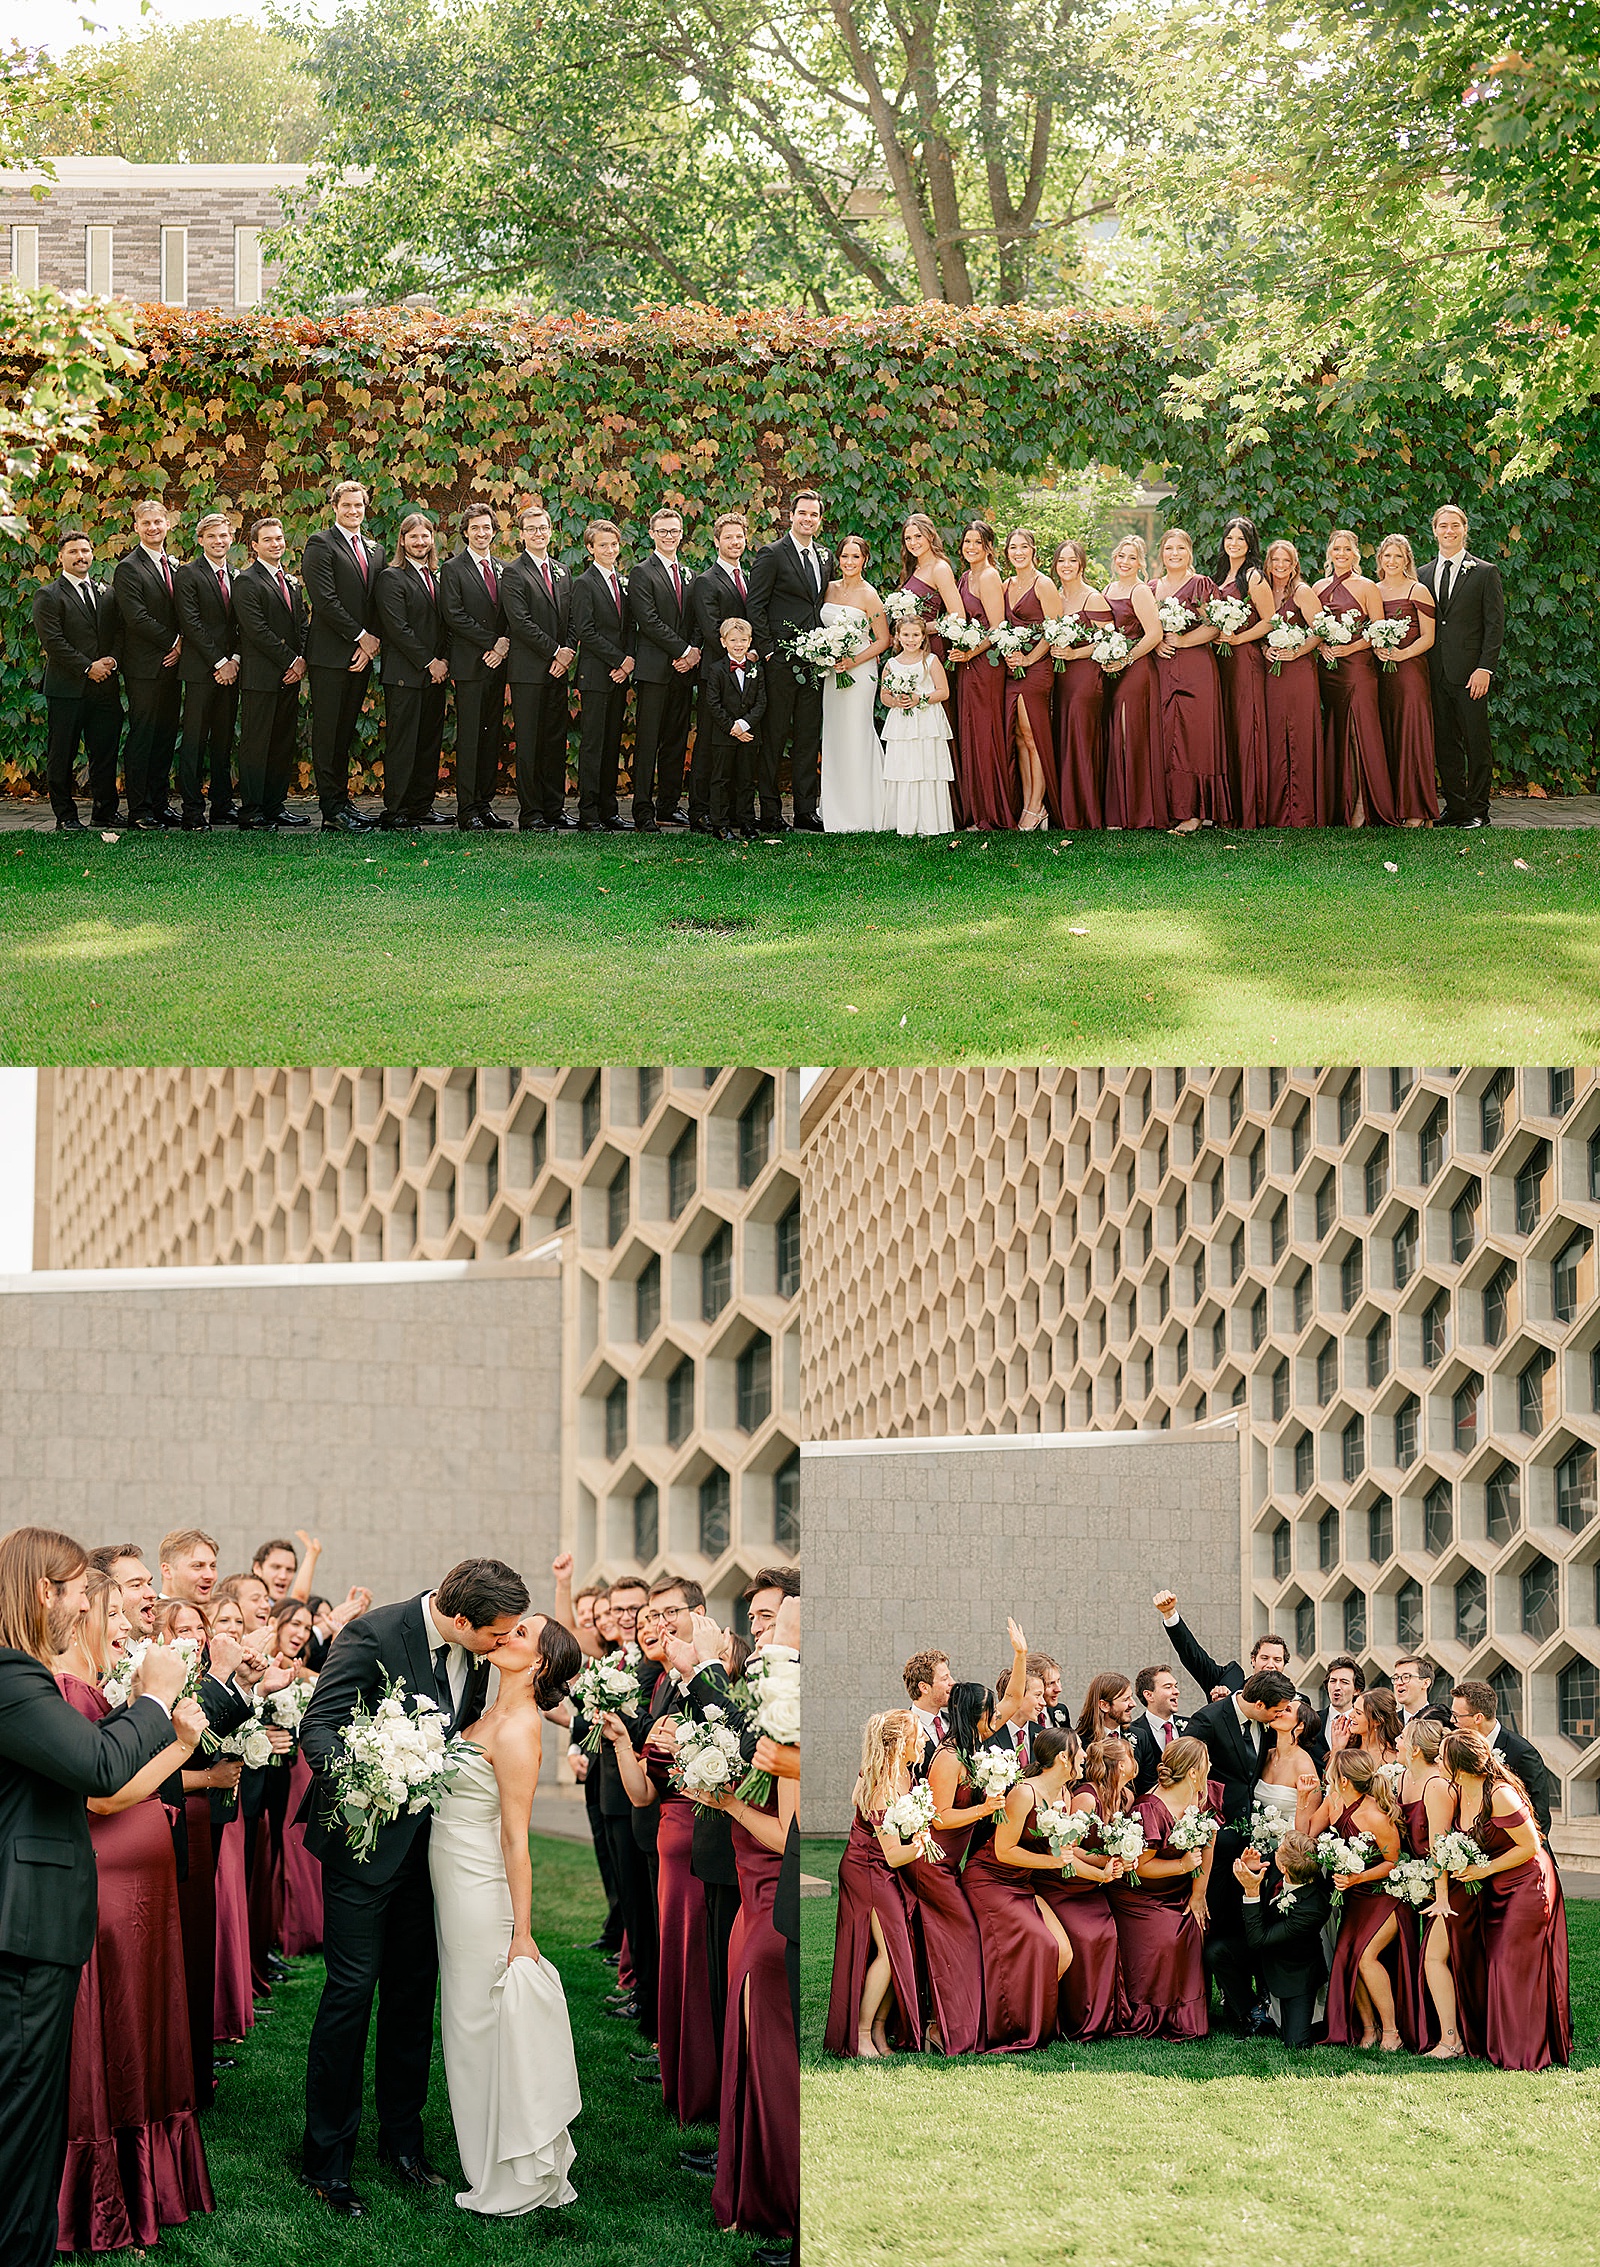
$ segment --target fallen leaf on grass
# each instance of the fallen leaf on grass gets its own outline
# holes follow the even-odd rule
[[[1086,927],[1076,926],[1069,929],[1069,934],[1076,936],[1085,936],[1089,933]]]
[[[1384,870],[1389,873],[1398,873],[1399,867],[1395,861],[1384,860]]]
[[[860,1012],[855,1005],[845,1004],[844,1012],[854,1015]]]
[[[120,841],[120,835],[115,831],[104,831],[101,835],[102,842],[109,845],[115,845]]]
[[[1520,857],[1513,859],[1512,863],[1514,867],[1523,871],[1529,871],[1531,870],[1526,861]]]

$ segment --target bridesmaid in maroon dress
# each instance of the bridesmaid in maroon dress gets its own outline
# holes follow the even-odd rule
[[[1376,558],[1377,588],[1386,619],[1406,619],[1411,625],[1392,668],[1378,668],[1379,706],[1397,818],[1402,825],[1414,828],[1439,822],[1430,672],[1424,658],[1436,639],[1436,610],[1431,596],[1417,579],[1413,549],[1404,535],[1389,535],[1380,543]]]
[[[1268,546],[1264,561],[1276,621],[1304,630],[1304,639],[1281,656],[1263,641],[1262,652],[1266,667],[1267,785],[1264,825],[1275,827],[1320,827],[1330,823],[1326,745],[1318,682],[1320,648],[1309,627],[1317,611],[1316,595],[1304,581],[1297,547],[1282,538]]]
[[[290,1957],[320,1950],[322,1939],[322,1887],[320,1863],[304,1850],[305,1828],[295,1823],[312,1775],[297,1747],[290,1768],[289,1786],[282,1833],[274,1854],[276,1941],[283,1954]],[[314,1690],[316,1679],[304,1660],[314,1623],[309,1604],[289,1597],[274,1608],[274,1659],[290,1669],[296,1682]]]
[[[1102,776],[1104,756],[1105,680],[1086,643],[1074,647],[1054,661],[1054,749],[1061,824],[1070,831],[1103,827]],[[1112,624],[1112,615],[1103,595],[1087,582],[1088,553],[1079,541],[1069,537],[1058,546],[1052,564],[1064,616],[1074,616],[1098,628]]]
[[[1416,2034],[1433,2059],[1455,2059],[1466,2051],[1463,2041],[1469,1993],[1457,1989],[1455,1937],[1449,1919],[1450,1907],[1475,1906],[1478,1901],[1458,1892],[1454,1899],[1446,1899],[1444,1887],[1436,1883],[1434,1903],[1416,1912],[1422,1955]],[[1437,1763],[1446,1727],[1437,1718],[1417,1716],[1402,1729],[1398,1747],[1404,1771],[1399,1790],[1404,1857],[1428,1858],[1436,1840],[1455,1823],[1456,1794]]]
[[[986,643],[970,653],[952,647],[949,652],[959,724],[954,758],[960,811],[964,826],[985,830],[1014,828],[1021,808],[1021,786],[1006,736],[1005,669]],[[974,519],[964,531],[961,546],[964,565],[957,589],[962,610],[969,621],[993,629],[1005,620],[1004,587],[997,563],[997,537],[988,523]]]
[[[942,615],[965,615],[956,577],[935,522],[926,513],[914,512],[905,519],[902,537],[902,588],[919,598],[928,628],[928,648],[945,668],[951,691],[945,705],[952,732],[952,757],[956,768],[952,791],[956,827],[965,825],[965,807],[960,797],[959,710],[954,673],[949,670],[946,640],[932,626]]]
[[[1165,829],[1169,820],[1161,748],[1160,699],[1154,654],[1163,637],[1155,597],[1145,579],[1146,555],[1142,538],[1130,534],[1117,544],[1105,596],[1116,629],[1132,642],[1126,662],[1100,665],[1108,683],[1103,799],[1104,825],[1109,831],[1126,828]]]
[[[1032,1765],[1022,1784],[1035,1792],[1016,1839],[1022,1852],[1049,1856],[1052,1870],[1040,1870],[1034,1877],[1035,1892],[1054,1917],[1070,1946],[1071,1960],[1058,1985],[1058,2030],[1068,2040],[1104,2037],[1126,2028],[1127,2006],[1121,1991],[1117,1929],[1106,1894],[1108,1881],[1120,1875],[1120,1864],[1081,1848],[1069,1850],[1064,1858],[1055,1856],[1035,1820],[1039,1803],[1072,1810],[1082,1755],[1076,1734],[1048,1729],[1036,1735]],[[1004,1845],[1010,1821],[996,1827],[997,1845]]]
[[[1485,1985],[1484,2053],[1496,2067],[1533,2071],[1570,2062],[1572,2039],[1568,1946],[1563,1896],[1555,1868],[1542,1842],[1524,1789],[1479,1735],[1452,1731],[1445,1736],[1440,1760],[1458,1795],[1457,1824],[1484,1851],[1484,1862],[1451,1876],[1452,1902],[1466,1884],[1477,1882]]]
[[[68,2089],[66,2156],[58,2200],[58,2250],[97,2253],[153,2246],[162,2229],[215,2209],[196,2109],[172,1829],[157,1789],[190,1759],[204,1725],[197,1709],[180,1704],[174,1715],[174,1742],[114,1797],[89,1799],[89,1824],[98,1876],[97,1940],[80,1978],[74,2016]],[[69,1659],[90,1665],[130,1633],[116,1582],[92,1568],[87,1623]],[[102,1721],[112,1709],[97,1685],[58,1665],[62,1695],[90,1722]]]
[[[1118,1933],[1123,1988],[1128,2002],[1128,2030],[1135,2035],[1189,2039],[1208,2035],[1207,1983],[1202,1949],[1215,1840],[1201,1852],[1174,1849],[1169,1838],[1180,1814],[1191,1806],[1208,1806],[1220,1819],[1224,1797],[1220,1783],[1209,1781],[1209,1756],[1202,1741],[1185,1736],[1172,1741],[1161,1755],[1155,1790],[1130,1807],[1143,1826],[1146,1847],[1136,1866],[1139,1884],[1114,1883],[1108,1892]]]
[[[1322,668],[1322,694],[1330,743],[1335,797],[1334,818],[1352,826],[1396,824],[1396,810],[1378,702],[1376,661],[1363,633],[1366,620],[1382,618],[1383,606],[1375,584],[1359,572],[1360,550],[1354,533],[1341,529],[1330,535],[1326,556],[1327,574],[1314,586],[1321,608],[1336,618],[1358,617],[1352,642],[1341,646],[1326,641],[1325,651],[1337,665]]]
[[[1262,645],[1274,618],[1273,594],[1265,576],[1258,531],[1250,518],[1237,514],[1227,521],[1213,575],[1216,597],[1249,603],[1255,615],[1241,630],[1226,638],[1219,634],[1216,650],[1222,682],[1234,824],[1249,830],[1267,824],[1269,763],[1266,705],[1267,674]]]
[[[908,1902],[898,1874],[917,1856],[917,1847],[880,1828],[885,1809],[911,1786],[910,1757],[921,1734],[909,1710],[876,1714],[866,1723],[850,1833],[840,1865],[835,1950],[825,2044],[830,2054],[879,2059],[891,2053],[891,2033],[904,2048],[922,2045],[918,1986]]]
[[[1022,1864],[1015,1846],[1022,1821],[1031,1813],[1032,1797],[1019,1781],[1012,1789],[993,1831],[986,1824],[974,1833],[962,1880],[978,1926],[982,1947],[986,2050],[993,2052],[1021,2052],[1048,2042],[1058,2034],[1059,1980],[1071,1958],[1070,1943],[1056,1918],[1041,1907],[1036,1889],[1040,1870],[1031,1859]],[[979,1739],[986,1739],[992,1714],[992,1695],[986,1692]],[[1010,1862],[1001,1861],[997,1844],[1009,1821]],[[1062,1736],[1034,1731],[1035,1752],[1043,1740]]]
[[[949,1734],[928,1765],[927,1782],[935,1803],[934,1836],[945,1857],[939,1863],[916,1857],[900,1876],[913,1898],[913,1926],[920,1945],[930,2011],[925,2027],[926,2044],[950,2056],[978,2051],[984,2044],[981,1935],[960,1873],[976,1828],[990,1823],[1004,1807],[1004,1797],[986,1798],[973,1786],[968,1759],[981,1747],[986,1729],[985,1707],[990,1697],[985,1687],[969,1682],[953,1685],[944,1710]]]
[[[1326,2035],[1328,2044],[1372,2046],[1379,2043],[1386,2052],[1417,2045],[1415,2021],[1419,1989],[1414,1935],[1402,1929],[1400,1909],[1382,1885],[1402,1849],[1398,1802],[1375,1757],[1363,1748],[1347,1748],[1330,1756],[1326,1797],[1310,1825],[1313,1837],[1330,1830],[1346,1838],[1368,1835],[1377,1846],[1379,1857],[1359,1875],[1333,1877],[1343,1900],[1327,1992]]]
[[[1031,831],[1059,821],[1051,710],[1054,675],[1053,658],[1041,635],[1034,644],[1004,666],[1006,743],[1014,752],[1023,787],[1023,808],[1017,822],[1019,831]],[[1004,586],[1006,621],[1025,629],[1039,628],[1045,620],[1059,618],[1062,604],[1053,584],[1037,565],[1036,538],[1029,529],[1016,529],[1007,539],[1006,554],[1012,575]]]
[[[1161,744],[1171,833],[1187,834],[1206,824],[1229,825],[1233,817],[1228,773],[1227,737],[1216,660],[1211,650],[1218,633],[1203,611],[1216,590],[1210,578],[1195,572],[1192,541],[1183,529],[1172,528],[1163,536],[1160,557],[1162,571],[1154,586],[1157,604],[1182,605],[1190,619],[1187,629],[1165,632],[1156,650],[1161,712]]]
[[[774,1921],[774,1906],[785,1845],[796,1811],[794,1782],[780,1781],[762,1809],[728,1796],[719,1805],[730,1817],[741,1903],[728,1951],[728,2003],[723,2045],[717,2169],[712,2203],[718,2227],[792,2241],[798,2231],[800,2130],[798,2041],[788,1979],[785,1941]]]

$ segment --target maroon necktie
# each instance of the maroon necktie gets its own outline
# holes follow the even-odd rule
[[[733,571],[733,577],[741,602],[745,601],[747,596],[746,587],[741,571],[736,565]]]
[[[497,604],[497,582],[491,561],[486,554],[482,563],[484,583],[492,601]]]
[[[622,600],[619,583],[615,573],[608,573],[608,582],[620,622],[623,616]]]
[[[218,569],[218,582],[226,606],[230,602],[231,594],[228,573],[225,564]]]
[[[553,600],[553,584],[552,573],[548,558],[539,562],[548,597]]]
[[[432,573],[425,567],[423,571],[425,582],[431,602],[435,600],[435,586]]]
[[[1162,1746],[1164,1750],[1170,1744],[1174,1736],[1173,1726],[1169,1718],[1162,1724]]]
[[[173,579],[170,561],[164,552],[160,557],[160,564],[164,579],[169,595],[173,592]]]
[[[354,534],[349,539],[365,584],[368,578],[368,563],[363,542],[359,534]]]
[[[283,601],[292,614],[292,602],[289,586],[284,573],[280,567],[276,572],[276,578]]]
[[[675,601],[680,611],[682,604],[682,587],[680,569],[674,564],[672,571],[673,582],[675,594]]]
[[[942,1743],[945,1736],[945,1731],[942,1716],[936,1712],[933,1721],[933,1731],[936,1742]]]

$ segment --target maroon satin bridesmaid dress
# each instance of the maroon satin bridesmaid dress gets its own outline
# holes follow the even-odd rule
[[[1114,1882],[1107,1890],[1118,1936],[1122,1984],[1127,2003],[1127,2030],[1135,2036],[1189,2039],[1208,2035],[1208,1998],[1201,1929],[1188,1909],[1195,1876],[1186,1872],[1158,1879]],[[1168,1841],[1175,1818],[1158,1792],[1153,1791],[1131,1807],[1143,1825],[1147,1853],[1162,1858],[1178,1856]],[[1221,1786],[1211,1782],[1210,1801],[1220,1816],[1223,1798]]]
[[[1400,1905],[1402,1929],[1409,1925],[1417,1946],[1413,1965],[1416,1992],[1412,2031],[1421,2052],[1439,2043],[1442,2028],[1426,1980],[1424,1956],[1427,1934],[1433,1925],[1425,1910]],[[1430,1842],[1425,1798],[1407,1803],[1402,1800],[1402,1857],[1427,1858]]]
[[[800,2120],[798,2047],[788,1981],[784,1939],[774,1924],[773,1911],[781,1860],[736,1821],[731,1826],[740,1890],[740,1910],[729,1946],[728,2004],[723,2046],[717,2173],[712,2202],[717,2225],[750,2233],[788,2237],[798,2229]],[[765,1806],[776,1816],[776,1795]]]
[[[929,650],[945,668],[950,691],[944,706],[952,733],[951,752],[955,775],[952,784],[953,821],[958,828],[966,824],[965,807],[961,794],[962,774],[959,750],[960,732],[960,704],[955,680],[958,673],[949,667],[947,642],[931,625],[945,613],[944,600],[934,585],[913,572],[901,587],[921,600]]]
[[[232,1811],[217,1838],[214,2038],[219,2042],[239,2042],[255,2026],[248,1920],[248,1889],[245,1872],[245,1836],[241,1808],[236,1796]]]
[[[1109,697],[1106,702],[1106,752],[1103,776],[1103,815],[1106,828],[1165,829],[1169,823],[1165,776],[1161,749],[1160,692],[1152,654],[1145,654],[1109,678]],[[1107,595],[1116,628],[1135,644],[1145,635],[1131,596]]]
[[[1013,828],[1022,808],[1020,778],[1006,733],[1005,670],[988,653],[955,666],[959,726],[954,761],[964,824],[983,830]],[[968,618],[981,624],[987,622],[983,607],[964,572],[957,586]]]
[[[1064,2039],[1086,2039],[1110,2036],[1128,2030],[1129,2010],[1121,1984],[1118,1936],[1106,1885],[1061,1873],[1037,1871],[1030,1874],[1037,1895],[1049,1906],[1068,1937],[1074,1957],[1058,1986],[1058,2029]],[[1031,1820],[1021,1836],[1023,1846],[1035,1853],[1048,1852],[1050,1845]]]
[[[280,1945],[286,1957],[314,1953],[321,1950],[323,1927],[323,1897],[320,1861],[305,1849],[305,1826],[296,1823],[299,1810],[311,1782],[310,1768],[297,1748],[291,1771],[289,1802],[280,1850],[282,1887]]]
[[[1269,824],[1269,772],[1266,691],[1268,675],[1259,639],[1244,645],[1215,649],[1222,686],[1234,821],[1242,829],[1253,829]],[[1216,588],[1217,597],[1250,601],[1234,574]]]
[[[982,1949],[978,1925],[962,1881],[961,1869],[973,1836],[973,1825],[935,1830],[934,1838],[945,1853],[942,1863],[916,1859],[899,1876],[909,1893],[914,1944],[920,1951],[929,2007],[946,2055],[976,2052],[983,2044]],[[953,1808],[972,1809],[982,1798],[968,1782],[957,1785]]]
[[[1266,666],[1265,699],[1267,726],[1267,786],[1265,826],[1298,828],[1321,827],[1331,823],[1327,789],[1326,744],[1318,681],[1323,667],[1314,648],[1275,671]],[[1303,628],[1309,625],[1291,595],[1277,606],[1278,619]]]
[[[1169,826],[1193,819],[1224,826],[1232,824],[1233,806],[1228,770],[1227,737],[1216,660],[1210,643],[1156,656],[1160,706],[1162,760],[1165,776]],[[1205,604],[1216,594],[1209,577],[1193,574],[1169,598],[1180,600],[1201,623]]]
[[[1335,669],[1318,660],[1334,783],[1333,820],[1351,825],[1395,825],[1396,812],[1379,708],[1376,659],[1359,634],[1353,643],[1336,650],[1339,657]],[[1364,606],[1341,578],[1335,577],[1322,597],[1323,608],[1334,616],[1354,612],[1365,620]]]
[[[99,1882],[96,1942],[80,1978],[74,2015],[68,2087],[67,2150],[58,2203],[58,2250],[99,2253],[157,2244],[161,2229],[215,2209],[196,2109],[172,1830],[166,1807],[153,1795],[112,1816],[88,1816]],[[99,1689],[67,1674],[58,1679],[67,1701],[93,1723],[112,1712]]]
[[[1104,761],[1105,677],[1092,658],[1069,660],[1054,676],[1054,754],[1057,778],[1057,799],[1061,823],[1068,830],[1099,829],[1103,824],[1102,776]],[[1100,627],[1113,620],[1108,606],[1084,607],[1083,619]]]
[[[867,1967],[875,1956],[870,1919],[876,1914],[890,1963],[892,1986],[885,2013],[890,2042],[906,2048],[921,2048],[921,2030],[917,1974],[906,1893],[897,1870],[888,1865],[877,1840],[877,1824],[856,1814],[840,1864],[834,1962],[825,2043],[828,2052],[847,2057],[857,2056],[860,2004]]]
[[[1039,1871],[1003,1863],[995,1856],[993,1827],[986,1824],[975,1831],[962,1880],[981,1936],[986,2050],[1018,2053],[1048,2042],[1058,2034],[1057,1942],[1037,1909]]]
[[[720,2094],[720,2046],[713,2024],[707,1949],[705,1892],[691,1869],[695,1805],[667,1784],[665,1770],[652,1753],[649,1768],[659,1792],[657,1905],[659,1934],[658,2009],[658,2048],[663,2101],[680,2126],[716,2120]]]
[[[1393,1914],[1405,1919],[1400,1907],[1379,1882],[1348,1890],[1344,1895],[1327,1991],[1325,2036],[1329,2044],[1357,2045],[1362,2037],[1362,2023],[1354,2006],[1359,1961],[1368,1944]],[[1396,2026],[1404,2047],[1416,2049],[1417,1957],[1416,1936],[1401,1925],[1381,1957],[1393,1996]],[[1341,1813],[1335,1831],[1349,1837],[1359,1803]]]
[[[1496,2067],[1534,2071],[1570,2062],[1572,2042],[1568,1943],[1562,1889],[1548,1852],[1541,1844],[1533,1859],[1482,1881],[1478,1897],[1485,1992],[1483,2052]],[[1514,1813],[1504,1820],[1483,1814],[1469,1830],[1488,1860],[1498,1859],[1513,1846],[1512,1829],[1525,1820],[1526,1813]],[[1453,1887],[1452,1902],[1465,1893]]]
[[[1004,670],[1004,705],[1006,745],[1011,750],[1020,775],[1018,711],[1025,714],[1040,761],[1044,782],[1044,800],[1049,825],[1061,826],[1057,778],[1053,758],[1054,745],[1051,710],[1055,671],[1049,649],[1018,678],[1008,663]],[[1043,624],[1045,617],[1037,583],[1015,598],[1008,586],[1006,600],[1006,621],[1033,631]]]
[[[1435,742],[1428,662],[1424,660],[1399,663],[1391,671],[1378,667],[1377,681],[1379,709],[1392,785],[1395,814],[1398,823],[1421,820],[1434,825],[1440,816],[1436,777]],[[1425,596],[1383,600],[1386,619],[1409,618],[1410,627],[1400,653],[1417,643],[1423,615],[1432,621],[1436,610]]]

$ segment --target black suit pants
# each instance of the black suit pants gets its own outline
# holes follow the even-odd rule
[[[603,688],[583,688],[580,699],[579,823],[596,823],[618,816],[617,785],[620,749],[627,697],[627,686],[608,683]]]
[[[127,683],[128,729],[123,758],[129,817],[158,817],[166,810],[181,713],[181,681],[175,664],[154,679],[132,679]]]
[[[1251,1989],[1252,1961],[1243,1923],[1243,1893],[1231,1870],[1247,1845],[1245,1839],[1235,1828],[1223,1827],[1217,1833],[1207,1898],[1211,1920],[1207,1936],[1207,1964],[1219,1984],[1230,2020],[1246,2024],[1254,1998]]]
[[[820,788],[820,750],[822,719],[822,688],[809,670],[796,674],[781,656],[774,656],[767,673],[767,706],[759,756],[760,818],[767,823],[781,816],[780,767],[786,751],[790,759],[794,817],[798,821],[817,817]]]
[[[633,817],[636,824],[669,817],[676,811],[683,787],[689,735],[694,715],[694,674],[675,671],[661,684],[637,683],[634,754],[632,772]]]
[[[1295,1994],[1279,1996],[1280,2032],[1283,2045],[1294,2048],[1307,2048],[1313,2044],[1312,2032],[1316,1995],[1314,1989]]]
[[[503,672],[497,669],[478,679],[456,681],[456,745],[455,768],[458,825],[490,811],[497,784],[502,751],[505,687]]]
[[[303,2169],[314,2181],[349,2182],[361,2120],[366,2046],[375,1992],[378,2000],[374,2088],[381,2146],[396,2155],[420,2154],[433,2038],[438,1966],[427,1834],[419,1831],[397,1873],[381,1884],[357,1879],[330,1865],[323,1870],[325,1983],[308,2050]]]
[[[629,1946],[641,2031],[648,2039],[656,2037],[659,1958],[658,1923],[646,1852],[634,1839],[631,1816],[604,1816],[603,1823]]]
[[[1431,679],[1437,765],[1443,797],[1445,823],[1456,823],[1488,817],[1492,770],[1492,752],[1488,696],[1474,701],[1463,685],[1450,685],[1437,676]]]
[[[730,1940],[740,1908],[740,1894],[737,1883],[703,1883],[706,1906],[706,1932],[709,1988],[715,2036],[720,2043],[724,2035],[728,1993]]]
[[[280,815],[294,777],[299,703],[297,685],[279,686],[269,691],[243,691],[239,705],[238,771],[240,818],[273,821]]]
[[[590,1758],[589,1775],[584,1782],[588,1822],[597,1864],[607,1901],[607,1917],[601,1932],[601,1940],[606,1950],[614,1952],[620,1949],[625,1924],[622,1914],[605,1833],[604,1817],[599,1807],[598,1794],[599,1758]],[[591,1785],[596,1792],[590,1794]]]
[[[92,819],[97,826],[114,824],[117,813],[117,762],[122,722],[121,703],[114,676],[104,694],[96,686],[81,696],[48,699],[47,786],[53,813],[59,818],[75,815],[74,774],[80,743],[86,752]]]
[[[526,821],[537,817],[552,822],[564,815],[570,714],[569,679],[545,676],[532,681],[513,683],[511,690],[516,756],[516,783],[520,817]]]
[[[359,672],[318,667],[307,670],[311,696],[311,748],[315,789],[323,816],[329,817],[350,803],[349,758],[361,709],[371,682],[371,666]]]
[[[237,686],[219,684],[212,678],[186,680],[183,689],[182,730],[179,753],[179,790],[185,817],[199,817],[204,809],[209,777],[211,817],[220,818],[231,807],[233,738],[238,704]]]
[[[10,2267],[52,2267],[57,2256],[58,2196],[67,2149],[67,2098],[73,2013],[82,1968],[0,1955],[0,2100],[6,2107],[0,2131],[0,2258]]]
[[[430,810],[439,784],[442,738],[448,697],[448,682],[417,687],[385,685],[384,813],[402,821],[419,819]]]

